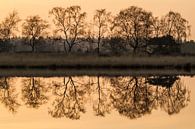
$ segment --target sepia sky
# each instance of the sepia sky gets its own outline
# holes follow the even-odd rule
[[[193,0],[0,0],[0,20],[5,17],[8,13],[14,10],[15,10],[19,11],[20,17],[24,19],[26,16],[39,14],[40,16],[45,18],[48,19],[48,11],[53,7],[57,6],[66,7],[72,5],[80,5],[84,11],[88,12],[88,18],[90,18],[93,14],[95,10],[96,9],[105,8],[110,11],[114,13],[114,14],[120,11],[121,9],[126,8],[133,5],[141,7],[149,11],[152,11],[155,16],[161,16],[165,14],[171,10],[176,11],[181,13],[183,17],[187,19],[190,23],[192,27],[191,38],[191,39],[195,39],[195,18],[193,12],[195,5],[195,1]]]

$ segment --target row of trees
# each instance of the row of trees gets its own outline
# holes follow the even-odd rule
[[[149,114],[154,110],[160,108],[166,112],[170,115],[176,114],[178,113],[189,104],[190,96],[190,90],[184,85],[179,77],[175,76],[159,76],[139,77],[135,76],[119,77],[103,77],[99,76],[95,77],[73,77],[69,76],[65,77],[46,80],[42,78],[38,78],[34,77],[26,78],[21,79],[21,90],[18,92],[14,82],[15,78],[11,78],[5,77],[0,78],[0,103],[3,105],[13,113],[17,112],[18,109],[22,104],[30,108],[34,108],[36,109],[47,103],[52,101],[52,103],[49,103],[48,113],[55,118],[60,118],[65,117],[71,119],[79,119],[82,113],[86,113],[86,105],[89,101],[91,105],[92,103],[94,114],[97,116],[104,116],[114,110],[118,111],[120,115],[127,117],[131,119],[139,118],[147,114]],[[21,95],[21,101],[17,98]]]
[[[117,14],[115,16],[105,9],[100,9],[96,11],[93,17],[93,23],[87,23],[86,20],[87,13],[83,11],[80,6],[71,6],[66,8],[59,7],[55,7],[49,11],[49,14],[52,18],[55,26],[55,30],[53,33],[53,37],[59,36],[63,38],[64,42],[64,52],[70,53],[75,45],[79,44],[84,41],[97,44],[97,52],[100,53],[100,48],[102,43],[104,39],[114,40],[118,40],[124,43],[130,47],[133,51],[133,53],[137,53],[141,50],[145,50],[151,39],[156,38],[167,36],[173,37],[176,42],[180,43],[187,40],[190,35],[190,26],[187,20],[180,15],[182,14],[175,12],[171,11],[161,18],[153,16],[152,13],[141,8],[135,6],[131,6],[128,8],[122,10]],[[28,17],[23,21],[22,28],[22,35],[29,40],[29,43],[32,47],[32,51],[34,51],[35,41],[41,37],[48,36],[48,30],[50,26],[48,22],[37,15]],[[8,40],[15,36],[18,26],[21,20],[15,10],[0,23],[0,38],[4,40]]]

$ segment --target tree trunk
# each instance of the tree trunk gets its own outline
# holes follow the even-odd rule
[[[66,41],[64,41],[64,52],[67,53],[66,45]]]
[[[32,52],[35,52],[35,38],[33,37],[30,42],[32,43],[30,43],[32,48]]]
[[[68,53],[71,53],[73,46],[74,45],[70,45],[68,51]]]
[[[100,55],[100,36],[98,39],[98,55]]]
[[[35,52],[34,41],[32,43],[32,52]]]
[[[100,55],[100,48],[101,36],[101,26],[99,26],[98,39],[98,55]]]

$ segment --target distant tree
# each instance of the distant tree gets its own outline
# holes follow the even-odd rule
[[[37,16],[29,16],[25,21],[22,26],[23,27],[22,30],[22,34],[29,39],[30,39],[30,45],[32,48],[32,52],[36,51],[35,50],[35,41],[45,34],[46,33],[46,29],[49,27],[49,23],[48,25],[47,21],[43,20],[40,16],[36,15]]]
[[[64,35],[65,40],[64,41],[64,51],[70,53],[72,50],[73,46],[74,46],[82,41],[83,40],[80,40],[84,34],[85,30],[84,32],[85,24],[86,12],[82,12],[81,7],[79,6],[71,6],[67,8],[57,7],[53,8],[49,13],[53,16],[54,16],[54,23],[56,27],[56,31],[58,32],[62,32]],[[68,46],[68,50],[67,51],[66,45]]]
[[[151,48],[151,53],[154,54],[170,55],[171,54],[179,54],[180,52],[180,44],[176,43],[175,39],[171,36],[169,35],[165,35],[167,36],[157,37],[152,38],[149,40],[149,44],[152,46],[148,46]]]
[[[145,48],[148,38],[152,35],[153,25],[153,17],[151,12],[148,12],[141,8],[135,6],[131,6],[128,8],[120,11],[120,13],[115,17],[114,21],[113,26],[114,33],[119,36],[125,39],[126,41],[130,46],[133,50],[133,52],[134,54],[138,52],[138,49]]]
[[[182,17],[180,13],[171,11],[163,17],[161,21],[162,22],[161,25],[162,23],[161,29],[163,36],[168,35],[172,36],[178,42],[186,41],[187,39],[190,35],[190,27],[189,23],[186,19]]]
[[[113,56],[114,55],[121,55],[126,52],[127,52],[127,48],[126,45],[127,47],[125,40],[123,38],[119,37],[111,37],[111,38],[106,40],[106,41],[103,42],[103,46],[107,48],[108,50],[109,48]]]
[[[11,44],[9,40],[1,39],[0,40],[0,52],[8,52],[12,50],[13,46],[13,44]]]
[[[94,19],[94,24],[97,29],[97,38],[98,42],[97,40],[98,48],[98,54],[100,54],[100,44],[102,39],[108,31],[109,27],[109,25],[111,22],[111,13],[106,11],[106,9],[99,9],[101,10],[96,10],[96,12],[93,19]]]
[[[9,14],[10,15],[6,17],[0,24],[0,38],[4,39],[5,40],[12,38],[10,37],[15,35],[15,31],[17,31],[18,27],[19,26],[17,26],[20,21],[21,21],[19,17],[17,12],[15,11],[13,11],[13,12]]]

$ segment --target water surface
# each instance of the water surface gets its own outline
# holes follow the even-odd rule
[[[125,76],[121,77],[85,76],[68,76],[64,77],[52,77],[48,78],[38,77],[0,77],[0,128],[5,129],[17,129],[21,128],[30,129],[75,129],[79,128],[88,129],[117,129],[121,128],[126,129],[132,128],[141,129],[157,129],[155,128],[166,129],[174,128],[181,129],[194,129],[195,125],[193,120],[195,112],[195,77],[173,76]]]

